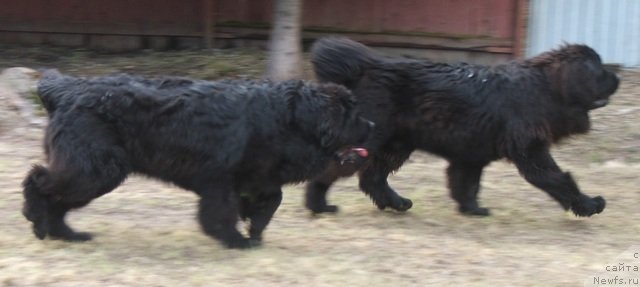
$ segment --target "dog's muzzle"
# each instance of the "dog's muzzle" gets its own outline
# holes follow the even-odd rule
[[[368,157],[369,156],[369,152],[366,148],[358,147],[353,147],[345,149],[344,149],[336,153],[336,158],[340,165],[350,164],[355,163],[360,159],[364,159]]]

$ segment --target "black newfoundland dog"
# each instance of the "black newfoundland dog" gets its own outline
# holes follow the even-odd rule
[[[423,150],[443,157],[449,161],[447,172],[451,195],[458,203],[460,212],[473,215],[489,215],[489,209],[480,207],[477,200],[483,168],[493,161],[504,158],[514,163],[523,177],[530,183],[546,192],[566,210],[570,209],[578,216],[590,216],[603,210],[606,202],[602,197],[589,197],[581,192],[570,174],[561,170],[549,153],[550,146],[571,135],[586,133],[590,128],[589,111],[605,106],[617,88],[619,81],[616,75],[604,69],[598,54],[586,45],[567,45],[532,58],[493,66],[435,63],[430,61],[382,57],[362,44],[343,38],[324,38],[315,43],[312,52],[312,61],[319,81],[341,84],[352,90],[365,117],[376,123],[376,136],[370,149],[370,158],[350,168],[334,165],[308,185],[306,206],[314,212],[334,212],[337,208],[326,203],[326,192],[338,177],[350,175],[359,170],[361,188],[381,210],[387,207],[403,212],[413,206],[411,201],[400,196],[388,185],[387,178],[389,173],[398,169],[414,150]]]
[[[354,153],[349,150],[365,143],[372,133],[373,123],[359,117],[352,94],[346,88],[333,84],[318,85],[299,81],[288,81],[280,83],[233,80],[214,82],[174,78],[152,79],[123,75],[87,79],[64,76],[54,71],[47,71],[39,84],[38,92],[50,116],[44,144],[48,166],[34,166],[23,183],[25,201],[23,213],[32,223],[36,237],[79,241],[90,240],[90,234],[73,231],[63,220],[69,210],[84,206],[94,199],[113,190],[131,173],[138,173],[173,183],[200,195],[198,218],[204,232],[233,248],[246,248],[259,243],[263,231],[281,202],[281,186],[287,183],[304,181],[323,171],[336,155],[352,158]],[[249,238],[245,238],[235,227],[239,218],[250,221]]]

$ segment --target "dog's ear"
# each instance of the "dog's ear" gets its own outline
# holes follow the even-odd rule
[[[323,121],[319,126],[319,130],[321,134],[320,142],[322,147],[327,148],[328,148],[332,147],[335,143],[337,139],[337,135],[336,135],[331,127],[330,123],[326,121]]]
[[[593,93],[592,89],[594,79],[589,75],[590,72],[581,61],[573,61],[569,62],[557,62],[550,64],[547,68],[547,77],[553,94],[557,100],[561,101],[563,105],[574,106],[592,97],[589,95]]]
[[[342,85],[332,84],[322,84],[321,90],[322,90],[321,99],[329,103],[324,111],[325,118],[321,119],[319,126],[320,131],[322,132],[321,143],[323,147],[330,147],[334,146],[340,137],[336,130],[336,126],[343,124],[349,120],[347,118],[356,106],[356,98],[351,91]]]
[[[588,107],[590,103],[594,101],[598,96],[601,93],[599,85],[602,84],[599,80],[604,68],[598,63],[587,60],[579,60],[566,65],[562,70],[561,82],[560,83],[563,97],[568,104],[576,104]]]

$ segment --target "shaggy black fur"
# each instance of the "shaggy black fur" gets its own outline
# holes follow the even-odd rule
[[[459,203],[459,212],[475,215],[489,215],[489,210],[479,206],[477,199],[482,171],[490,162],[504,158],[514,163],[524,178],[533,185],[545,191],[565,209],[571,209],[577,216],[590,216],[603,210],[606,202],[600,197],[591,198],[581,193],[570,174],[561,170],[548,151],[551,145],[571,135],[585,133],[590,129],[589,111],[606,105],[610,96],[616,91],[619,81],[615,74],[605,70],[597,53],[586,45],[567,45],[532,58],[493,66],[435,63],[430,61],[382,57],[363,45],[344,38],[325,38],[315,43],[312,52],[312,60],[317,77],[323,82],[331,82],[346,85],[358,98],[358,104],[366,117],[376,123],[376,138],[372,147],[370,160],[352,168],[334,166],[308,185],[306,206],[314,212],[334,212],[337,207],[326,204],[325,193],[338,177],[353,174],[356,169],[360,169],[360,188],[382,209],[389,207],[403,212],[412,206],[411,201],[398,195],[387,183],[388,173],[398,169],[414,150],[424,150],[443,157],[449,161],[447,172],[451,196]]]
[[[353,96],[343,87],[333,84],[319,85],[297,81],[277,83],[236,80],[213,82],[174,78],[152,79],[123,75],[86,79],[60,75],[55,71],[47,71],[39,84],[39,95],[50,116],[44,144],[48,166],[35,166],[23,182],[25,202],[23,213],[32,222],[35,235],[41,239],[47,237],[75,241],[90,240],[90,234],[73,231],[63,220],[69,209],[83,207],[94,199],[113,190],[131,173],[139,173],[170,182],[197,193],[200,197],[198,218],[204,232],[233,248],[245,248],[259,242],[263,231],[281,202],[281,188],[283,184],[307,180],[322,171],[336,154],[350,155],[341,148],[363,144],[370,136],[374,124],[358,116]],[[249,238],[245,238],[235,227],[239,217],[250,220]]]

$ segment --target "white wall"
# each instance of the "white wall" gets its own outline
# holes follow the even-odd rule
[[[530,0],[529,25],[527,44],[527,56],[532,56],[559,46],[564,42],[587,44],[596,50],[600,55],[605,63],[614,63],[621,64],[626,67],[640,67],[640,0]]]

